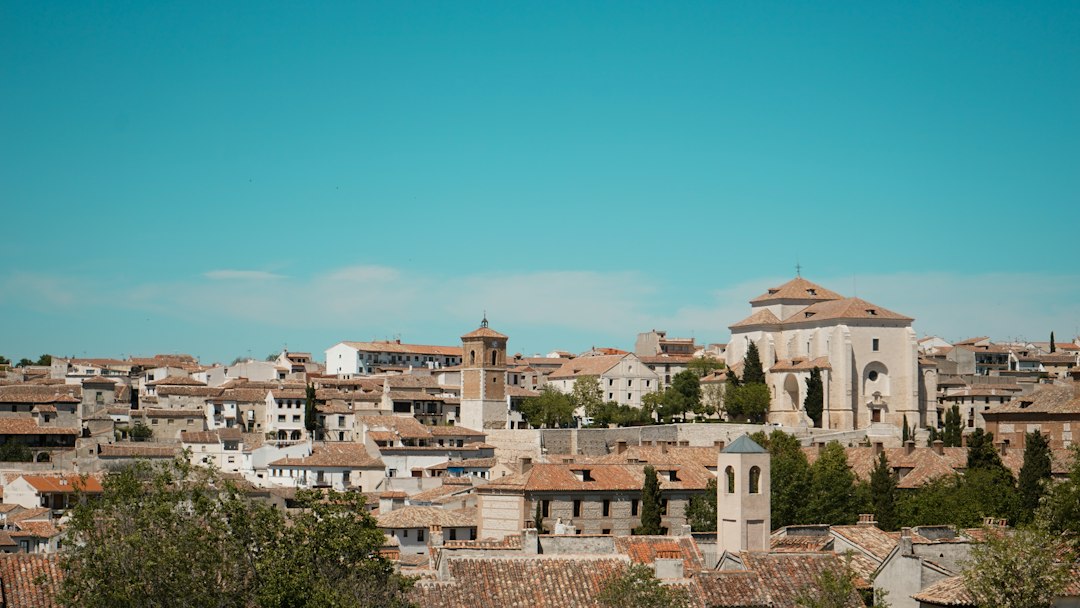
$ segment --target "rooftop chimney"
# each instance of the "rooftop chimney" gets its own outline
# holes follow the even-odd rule
[[[533,463],[531,457],[523,457],[519,459],[520,469],[522,473],[528,472],[532,467]]]
[[[880,455],[884,451],[884,447],[882,442],[874,442],[873,444],[874,452],[875,456]]]
[[[523,551],[525,554],[534,555],[539,553],[539,540],[538,529],[529,527],[522,530],[522,539]]]
[[[672,580],[685,578],[684,569],[684,561],[679,551],[659,550],[654,562],[654,566],[656,578],[663,580]]]
[[[871,514],[859,514],[858,526],[873,526],[877,524],[874,514],[870,513]]]
[[[679,447],[689,447],[690,443],[688,440],[681,440],[677,443]]]
[[[913,453],[915,449],[915,443],[913,440],[909,440],[904,443],[905,454],[909,455]]]
[[[620,440],[616,442],[616,454],[621,454],[625,452],[627,448],[627,442],[624,440]]]
[[[714,443],[714,447],[718,450],[723,450],[725,446],[725,442],[723,441],[717,440],[712,443]]]
[[[935,453],[939,455],[944,455],[944,444],[942,440],[936,440],[932,442],[932,446]]]
[[[900,544],[900,551],[901,555],[913,555],[912,536],[912,528],[908,527],[904,527],[901,529]]]

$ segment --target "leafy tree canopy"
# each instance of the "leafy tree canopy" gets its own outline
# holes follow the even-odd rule
[[[574,421],[574,405],[569,396],[549,385],[545,385],[542,389],[539,396],[525,399],[522,404],[520,410],[526,422],[533,427],[561,428],[572,425]]]
[[[691,601],[687,589],[679,586],[664,586],[655,576],[652,568],[645,564],[631,564],[622,574],[614,576],[607,580],[597,598],[598,603],[605,608],[689,608]]]

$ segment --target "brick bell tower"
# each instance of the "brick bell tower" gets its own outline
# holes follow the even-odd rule
[[[506,378],[506,350],[508,337],[491,329],[485,314],[479,328],[462,336],[463,361],[461,375],[462,382],[461,391],[460,419],[463,426],[476,430],[506,427],[507,408],[505,384]]]

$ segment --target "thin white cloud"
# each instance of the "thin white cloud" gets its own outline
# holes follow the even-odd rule
[[[222,269],[205,272],[203,276],[212,280],[231,280],[254,281],[276,280],[285,278],[285,276],[265,271],[254,270]]]

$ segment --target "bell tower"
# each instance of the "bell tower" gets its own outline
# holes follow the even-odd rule
[[[505,383],[506,379],[506,352],[508,337],[490,328],[485,314],[479,328],[462,336],[461,407],[461,425],[478,431],[487,428],[505,428],[507,407]]]
[[[770,453],[744,434],[721,451],[718,456],[717,513],[717,541],[719,550],[735,553],[743,551],[767,551],[770,547],[771,519],[771,497]]]

